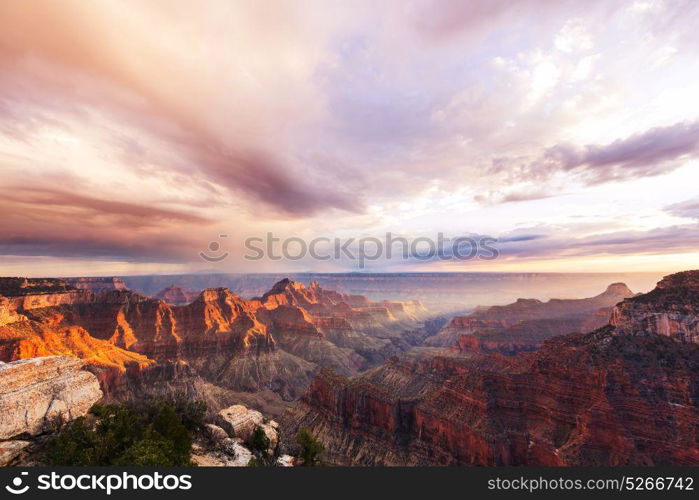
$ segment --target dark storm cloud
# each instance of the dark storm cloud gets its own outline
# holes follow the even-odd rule
[[[43,189],[17,189],[6,192],[0,200],[0,255],[44,255],[68,257],[92,257],[100,259],[117,259],[133,261],[174,261],[193,254],[201,242],[182,228],[194,225],[200,227],[213,223],[208,219],[195,214],[118,201],[99,199],[64,191]]]
[[[193,158],[200,160],[199,166],[205,174],[234,190],[241,190],[254,199],[275,208],[283,213],[294,216],[309,216],[331,208],[335,208],[352,212],[360,212],[362,208],[361,199],[358,195],[342,191],[342,184],[333,183],[335,177],[332,172],[326,172],[326,182],[314,183],[303,182],[308,178],[300,169],[292,165],[280,162],[264,152],[244,153],[230,153],[202,146],[200,149],[190,150]]]
[[[120,217],[127,225],[151,225],[161,221],[168,221],[203,224],[214,222],[196,214],[119,201],[94,198],[71,192],[57,190],[33,188],[11,188],[12,190],[3,196],[3,205],[10,201],[11,205],[5,213],[10,216],[12,208],[19,209],[21,213],[30,214],[32,210],[53,210],[57,215],[62,209],[72,213],[80,212],[84,214],[95,216],[105,215]]]

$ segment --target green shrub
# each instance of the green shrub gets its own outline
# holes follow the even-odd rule
[[[172,444],[172,456],[175,463],[172,465],[186,465],[189,461],[191,453],[192,437],[190,433],[182,421],[177,415],[172,407],[168,406],[163,406],[152,422],[152,431],[160,438]]]
[[[125,466],[163,466],[186,465],[177,462],[174,458],[176,454],[172,443],[162,438],[146,438],[137,442],[114,460],[114,465]]]
[[[248,444],[252,450],[266,453],[270,446],[270,441],[263,429],[261,427],[257,427],[255,431],[249,440]]]
[[[192,425],[195,420],[180,416],[173,407],[161,401],[153,401],[144,407],[138,408],[122,405],[95,405],[87,418],[82,417],[65,426],[47,443],[46,460],[49,465],[86,466],[125,465],[154,466],[174,466],[190,464],[192,436],[183,419]]]
[[[318,466],[322,465],[319,456],[324,450],[324,446],[317,440],[313,436],[307,428],[302,428],[297,437],[297,443],[300,445],[301,449],[302,466]]]
[[[207,407],[203,401],[194,400],[188,399],[184,392],[177,392],[169,395],[153,397],[148,398],[139,403],[134,403],[133,406],[140,413],[156,413],[164,406],[169,406],[174,410],[177,416],[189,431],[196,431],[203,428]]]

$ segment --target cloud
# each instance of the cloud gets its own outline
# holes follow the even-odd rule
[[[0,221],[0,255],[45,255],[69,257],[91,257],[101,259],[125,259],[131,261],[174,261],[191,258],[202,244],[199,238],[195,237],[190,229],[210,225],[214,222],[195,214],[137,204],[99,199],[60,190],[16,188],[5,193],[0,201],[0,211],[4,214]]]
[[[288,216],[307,216],[331,209],[358,211],[362,209],[361,199],[327,182],[321,190],[309,183],[314,177],[290,154],[277,148],[278,132],[274,127],[285,127],[285,120],[304,120],[295,114],[313,109],[307,81],[302,78],[295,87],[293,74],[287,73],[286,80],[273,73],[267,75],[266,88],[250,82],[250,73],[243,68],[232,72],[220,71],[212,57],[190,57],[185,53],[195,49],[185,41],[168,36],[197,36],[188,31],[190,18],[164,15],[158,33],[152,33],[151,17],[161,15],[165,3],[155,2],[147,6],[134,4],[116,10],[104,3],[87,4],[70,0],[33,5],[11,0],[0,5],[0,70],[13,76],[0,85],[8,101],[0,103],[0,111],[9,133],[25,141],[37,126],[51,118],[66,125],[79,117],[89,121],[96,112],[129,124],[135,129],[152,136],[187,160],[189,172],[218,183],[238,194]],[[237,18],[255,18],[269,12],[249,6],[231,13],[224,4],[210,4],[207,8],[189,13],[202,19],[219,11],[233,25],[243,21]],[[281,72],[286,64],[283,57],[258,39],[257,50],[270,56],[268,60],[251,58],[252,54],[244,54],[245,62],[262,65],[257,77],[279,62]],[[140,146],[137,140],[127,138],[122,144],[124,154],[137,166],[153,153]],[[245,26],[236,36],[258,38],[257,26]],[[227,48],[223,60],[240,60],[239,55]],[[41,112],[30,113],[30,103],[40,103]],[[186,3],[179,3],[182,14],[193,8]],[[276,112],[278,122],[263,117]],[[306,64],[300,60],[296,67],[301,68]],[[274,22],[267,14],[265,22]]]
[[[14,189],[3,196],[3,202],[11,201],[15,206],[24,205],[26,210],[30,210],[34,207],[57,214],[64,210],[74,214],[78,211],[87,216],[113,216],[122,219],[122,224],[132,226],[149,225],[162,221],[203,224],[209,224],[214,222],[206,218],[190,213],[186,213],[138,204],[94,198],[71,192],[47,189],[24,188],[18,187]]]
[[[699,121],[678,123],[664,127],[656,127],[604,145],[589,145],[578,147],[563,143],[546,149],[539,158],[532,161],[520,158],[498,158],[493,161],[491,171],[498,172],[512,170],[519,171],[519,180],[542,180],[561,172],[572,172],[582,177],[585,183],[591,185],[614,181],[659,175],[670,171],[681,166],[680,160],[699,157]]]
[[[670,205],[664,209],[669,213],[681,217],[683,217],[695,219],[699,219],[699,198],[697,198]]]
[[[123,2],[67,0],[36,2],[3,0],[0,7],[0,187],[7,196],[1,203],[4,252],[121,257],[127,260],[186,258],[226,226],[249,232],[284,229],[310,235],[316,231],[361,234],[379,229],[419,234],[473,217],[479,233],[507,233],[543,217],[557,217],[555,202],[578,204],[581,215],[605,183],[665,174],[697,157],[698,106],[693,98],[699,78],[695,2],[665,2],[646,12],[621,3],[531,0],[374,2],[369,0],[334,4],[311,0],[270,2],[161,0]],[[543,236],[507,244],[546,256],[549,241],[559,248],[565,239]],[[654,203],[643,216],[669,219],[666,199]],[[571,242],[587,238],[589,232],[564,222]],[[635,211],[629,204],[614,210]]]
[[[427,0],[413,2],[409,15],[419,33],[433,38],[440,39],[458,36],[465,33],[471,35],[481,35],[489,28],[504,21],[511,23],[522,17],[529,17],[534,11],[539,19],[549,19],[562,10],[569,9],[576,4],[567,0],[563,0],[556,2],[550,2],[546,0],[521,0],[515,3],[505,0],[472,1],[464,0],[454,0],[442,3],[439,7]],[[590,2],[588,9],[596,2]]]
[[[699,224],[690,224],[656,228],[643,231],[616,231],[578,236],[571,234],[571,228],[562,231],[553,227],[548,228],[538,227],[539,232],[534,239],[505,236],[498,239],[498,247],[501,257],[507,259],[553,259],[607,255],[658,255],[670,253],[695,252],[699,245]]]
[[[262,152],[228,153],[207,149],[191,150],[195,161],[199,160],[203,166],[205,174],[234,190],[240,190],[256,200],[276,208],[286,214],[296,216],[308,216],[329,210],[334,208],[352,212],[361,212],[363,208],[362,196],[341,190],[341,185],[332,181],[337,179],[330,171],[321,187],[302,181],[308,178],[301,168],[294,168],[292,162],[280,163],[268,154]]]

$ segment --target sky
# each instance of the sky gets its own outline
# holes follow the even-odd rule
[[[246,259],[245,240],[272,234],[282,242],[288,239],[383,237],[387,232],[408,239],[446,237],[495,237],[499,254],[497,259],[376,259],[362,269],[376,271],[525,271],[596,272],[675,271],[699,267],[699,2],[690,0],[588,1],[333,1],[218,1],[2,0],[0,12],[0,275],[47,276],[202,272],[357,271],[355,259]],[[215,263],[200,256],[226,257]]]

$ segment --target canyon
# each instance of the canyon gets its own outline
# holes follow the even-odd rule
[[[303,393],[321,366],[328,367],[344,375],[354,375],[418,344],[429,332],[424,328],[425,310],[419,302],[373,301],[359,295],[343,294],[321,288],[315,281],[308,286],[285,279],[278,282],[262,296],[246,300],[225,288],[206,289],[182,306],[183,294],[170,287],[156,299],[128,290],[119,279],[79,278],[65,280],[45,279],[1,278],[0,285],[0,359],[7,362],[39,356],[70,355],[83,360],[100,381],[107,399],[121,400],[156,391],[183,391],[193,398],[204,399],[213,410],[241,401],[276,414]]]
[[[478,308],[466,315],[432,315],[418,300],[384,300],[326,289],[316,281],[306,285],[284,277],[256,297],[244,298],[223,286],[194,292],[171,284],[149,296],[133,291],[119,278],[78,278],[58,279],[0,278],[0,363],[0,463],[16,463],[55,420],[69,420],[85,414],[93,403],[122,401],[176,393],[208,403],[210,424],[195,443],[194,461],[202,465],[245,465],[250,457],[244,441],[258,427],[274,442],[274,454],[285,464],[293,462],[295,436],[304,428],[325,445],[324,462],[333,465],[699,465],[699,340],[699,270],[666,276],[650,293],[635,294],[623,283],[612,283],[603,293],[584,299],[519,299],[510,304]]]
[[[482,352],[460,342],[449,348],[421,348],[397,357],[352,379],[323,369],[301,400],[285,414],[281,422],[285,435],[291,435],[301,428],[308,428],[326,445],[326,461],[338,465],[533,465],[556,466],[579,465],[699,465],[699,349],[696,339],[699,270],[665,277],[652,292],[627,298],[611,310],[610,323],[591,332],[558,336],[544,341],[540,349],[511,356]]]

